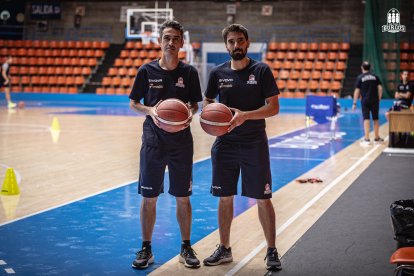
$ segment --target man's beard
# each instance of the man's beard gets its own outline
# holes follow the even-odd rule
[[[231,56],[233,60],[241,60],[246,56],[247,52],[248,51],[244,52],[242,51],[244,50],[237,49],[230,53],[230,57]]]

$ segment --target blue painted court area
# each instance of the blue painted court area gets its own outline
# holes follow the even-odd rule
[[[180,252],[180,236],[177,222],[175,218],[175,199],[167,194],[161,195],[158,200],[156,225],[153,237],[153,252],[155,256],[155,265],[144,271],[138,271],[131,268],[131,263],[141,244],[141,231],[139,221],[139,209],[141,198],[137,193],[137,182],[125,186],[5,225],[0,227],[0,260],[4,260],[8,265],[0,265],[0,275],[8,275],[4,269],[11,268],[19,275],[145,275],[158,267]],[[273,182],[273,192],[337,153],[360,138],[363,134],[360,112],[352,113],[345,112],[338,121],[337,132],[343,134],[342,138],[336,141],[318,144],[318,149],[292,148],[286,146],[285,142],[291,145],[300,140],[302,130],[269,139]],[[195,243],[217,229],[217,199],[210,195],[211,171],[211,163],[209,159],[194,164],[193,196],[191,198],[193,213],[192,242]],[[239,215],[255,204],[255,200],[236,196],[235,216]],[[329,132],[329,124],[313,126],[311,130],[320,133]],[[197,252],[201,260],[212,252]],[[381,123],[385,123],[385,118],[381,115]],[[166,174],[166,186],[168,186],[168,174]],[[292,112],[298,112],[294,106]],[[212,250],[216,244],[211,244]]]

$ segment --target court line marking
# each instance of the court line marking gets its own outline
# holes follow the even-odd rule
[[[307,203],[281,226],[276,230],[276,236],[278,236],[285,230],[294,222],[305,212],[311,207],[330,190],[336,185],[350,173],[354,170],[364,161],[375,151],[380,147],[380,145],[376,145],[368,152],[349,168],[326,187]],[[241,269],[255,256],[268,244],[264,241],[254,249],[244,258],[235,266],[229,271],[224,275],[229,276],[233,275]],[[387,140],[387,136],[385,140]]]

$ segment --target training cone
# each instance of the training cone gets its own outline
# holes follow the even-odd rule
[[[60,125],[58,120],[57,117],[54,117],[52,122],[51,129],[52,130],[56,131],[60,131]]]
[[[19,195],[20,193],[20,189],[19,189],[15,174],[13,168],[8,168],[6,172],[2,187],[0,195]]]

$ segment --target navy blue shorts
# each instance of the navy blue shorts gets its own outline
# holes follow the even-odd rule
[[[372,119],[374,120],[378,120],[379,116],[379,102],[373,103],[370,102],[366,100],[361,102],[361,106],[363,118],[365,120],[370,120],[370,114],[372,115]]]
[[[235,144],[221,141],[217,139],[213,145],[211,151],[212,159],[213,177],[211,189],[211,193],[215,196],[221,197],[237,195],[237,185],[240,173],[242,177],[242,196],[258,199],[267,199],[272,197],[272,182],[270,168],[269,151],[267,139],[259,143],[246,144]]]
[[[140,156],[140,171],[138,191],[143,197],[157,197],[159,194],[164,192],[164,185],[163,185],[166,166],[168,165],[169,177],[170,183],[168,192],[175,197],[186,197],[192,195],[192,180],[193,144],[189,144],[187,147],[171,148],[165,148],[149,145],[143,143],[141,147]]]

